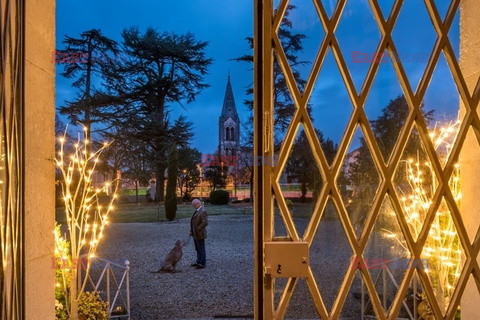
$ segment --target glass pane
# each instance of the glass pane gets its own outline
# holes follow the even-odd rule
[[[362,281],[360,271],[356,271],[353,281],[348,294],[344,305],[340,315],[340,319],[362,319],[362,302],[365,309],[365,315],[369,314],[369,311],[373,312],[371,305],[369,302],[369,296],[367,290]]]
[[[286,200],[296,228],[299,236],[302,237],[313,213],[314,207],[323,185],[323,181],[319,167],[316,161],[309,141],[301,125],[293,144],[293,146],[282,173],[279,181],[283,196]]]
[[[287,238],[289,237],[287,228],[286,227],[278,202],[275,195],[273,200],[274,206],[274,222],[273,220],[274,226],[274,237],[280,237]]]
[[[386,196],[382,204],[364,254],[366,261],[366,265],[371,275],[383,306],[386,312],[389,310],[404,276],[406,269],[411,267],[410,253],[406,242],[397,220],[395,212],[388,196]]]
[[[286,319],[318,319],[319,317],[309,291],[308,286],[305,279],[301,278],[298,280],[289,305],[287,308],[285,316]]]
[[[326,56],[309,100],[308,109],[309,113],[323,149],[327,162],[331,165],[335,156],[351,115],[353,111],[353,107],[332,52],[330,49]]]
[[[427,115],[434,121],[443,122],[443,123],[457,120],[459,111],[459,92],[452,76],[452,74],[443,53],[441,53],[430,82],[424,97],[422,108]]]
[[[275,151],[278,152],[282,144],[296,109],[292,96],[288,87],[286,84],[285,76],[278,63],[279,62],[274,54],[274,68],[273,66],[274,73],[273,77],[274,81],[273,95],[274,117],[274,139]]]
[[[362,86],[368,70],[371,64],[376,58],[376,50],[381,38],[381,34],[378,28],[378,25],[374,18],[370,5],[365,1],[347,1],[341,18],[339,24],[335,33],[344,58],[358,93]]]
[[[460,52],[460,11],[458,8],[449,31],[448,36],[449,39],[456,57],[457,61],[459,60]]]
[[[338,0],[321,0],[321,4],[322,3],[324,8],[326,12],[330,19],[332,15],[337,4]]]
[[[447,12],[450,5],[451,1],[441,0],[434,0],[436,6],[440,16],[442,20],[444,20]]]
[[[345,158],[342,169],[337,179],[337,183],[356,235],[359,239],[363,229],[368,215],[372,207],[373,200],[379,185],[380,179],[377,168],[371,156],[370,151],[366,143],[362,130],[358,126]]]
[[[275,310],[277,309],[282,296],[283,295],[286,288],[287,283],[288,279],[286,278],[275,278],[274,281],[274,306]]]
[[[385,20],[387,20],[389,16],[393,6],[394,2],[394,0],[380,0],[382,1],[378,1],[383,14]]]
[[[386,59],[384,63],[381,63],[378,70],[365,104],[364,109],[377,142],[379,148],[385,162],[388,161],[399,134],[410,112],[410,109],[404,96],[393,67],[391,60]]]
[[[319,289],[326,308],[330,312],[350,263],[352,252],[351,248],[347,239],[336,208],[333,202],[330,199],[327,204],[310,249],[310,265],[315,278],[319,285]]]
[[[438,303],[442,312],[445,312],[449,304],[465,262],[465,257],[452,216],[445,201],[442,202],[437,212],[422,252],[422,259],[428,260],[428,272],[434,291]]]
[[[418,130],[414,127],[410,135],[407,145],[401,158],[395,174],[394,183],[404,211],[405,217],[414,240],[416,240],[423,227],[427,212],[431,204],[431,200],[438,185],[438,181],[431,165],[420,138]]]
[[[444,167],[447,161],[460,127],[459,110],[459,93],[455,84],[449,68],[443,54],[441,54],[431,81],[425,95],[422,106],[425,114],[428,120],[427,123],[429,126],[429,135],[441,163]]]
[[[281,1],[282,0],[273,0],[274,6],[275,11],[278,7]]]
[[[290,0],[281,24],[277,33],[299,89],[302,93],[310,73],[323,38],[325,34],[315,7],[312,1],[298,0]]]
[[[392,37],[397,50],[398,58],[401,62],[409,81],[411,88],[415,92],[418,84],[425,70],[428,60],[431,55],[437,36],[430,19],[430,17],[423,1],[404,1],[399,16],[392,33]]]

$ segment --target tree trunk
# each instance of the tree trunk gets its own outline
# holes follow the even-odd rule
[[[77,276],[76,271],[72,272],[72,277],[70,281],[70,302],[69,319],[72,320],[77,320],[79,319],[78,308],[79,301],[77,295],[78,290],[77,287]]]
[[[135,189],[136,197],[136,201],[137,205],[139,203],[138,190],[138,180],[135,180]]]
[[[307,187],[305,182],[302,182],[301,189],[301,201],[303,204],[306,200]]]
[[[78,309],[78,300],[76,300],[72,299],[70,303],[71,303],[70,317],[68,318],[71,320],[79,320]]]
[[[435,276],[436,276],[438,283],[437,282],[437,287],[435,289],[436,297],[439,307],[442,312],[445,312],[446,308],[445,294],[445,290],[444,288],[448,283],[448,281],[443,281],[445,278],[441,271],[442,266],[439,263],[438,265]]]
[[[179,186],[178,186],[180,193],[180,199],[183,199],[184,195],[183,188],[183,183],[179,183]]]
[[[164,187],[165,181],[164,173],[165,171],[165,166],[161,165],[160,164],[157,168],[156,175],[156,187],[155,200],[156,202],[160,202],[164,201],[164,193],[165,185]]]
[[[85,145],[85,150],[89,156],[91,152],[91,143],[90,139],[91,135],[91,117],[90,102],[91,80],[91,71],[92,63],[91,58],[92,54],[91,43],[88,43],[88,49],[87,68],[84,99],[83,101],[84,107],[84,121],[83,125],[85,126],[86,130],[84,138],[90,142]]]

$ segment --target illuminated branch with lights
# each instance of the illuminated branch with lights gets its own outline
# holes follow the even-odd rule
[[[106,182],[103,188],[94,188],[92,181],[96,166],[100,161],[99,157],[104,149],[110,145],[106,142],[97,152],[90,152],[89,140],[84,139],[83,144],[79,137],[75,144],[73,154],[65,155],[66,134],[59,138],[60,149],[55,160],[58,170],[61,174],[61,181],[62,193],[65,207],[64,211],[66,224],[68,231],[68,238],[60,236],[60,228],[55,228],[55,257],[62,261],[59,268],[57,263],[57,270],[61,270],[63,283],[59,282],[55,285],[63,290],[70,319],[78,319],[78,307],[79,297],[84,291],[95,253],[103,236],[105,226],[109,223],[108,217],[113,209],[113,203],[117,197],[116,191],[118,186],[116,181]],[[113,195],[105,205],[100,202],[99,194],[110,188],[113,188]],[[79,268],[85,269],[86,274],[82,282]]]
[[[460,274],[462,252],[457,232],[446,202],[442,202],[437,211],[422,253],[423,258],[428,259],[428,268],[424,270],[429,273],[436,297],[441,309],[445,310],[454,291],[454,286]],[[432,203],[433,195],[438,185],[433,167],[429,161],[421,160],[418,155],[416,160],[410,159],[403,161],[406,165],[406,180],[408,181],[409,191],[402,194],[401,201],[406,220],[415,239],[417,239],[422,229],[428,211]],[[448,158],[460,125],[458,121],[441,128],[435,127],[429,135],[433,142],[436,151],[445,163]],[[460,186],[460,165],[456,163],[453,173],[448,185],[455,200],[457,206],[459,206],[461,197]],[[405,242],[399,233],[395,233],[385,229],[387,237],[396,239],[408,253],[408,249]],[[392,211],[391,215],[396,216]]]

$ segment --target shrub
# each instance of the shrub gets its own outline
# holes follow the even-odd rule
[[[108,303],[103,301],[100,296],[98,292],[83,292],[80,297],[79,308],[79,319],[92,320],[108,320]]]
[[[89,292],[85,291],[80,295],[79,300],[79,319],[84,320],[108,320],[108,303],[103,301],[100,296],[98,292]],[[67,311],[63,304],[58,300],[56,298],[55,305],[56,315],[55,320],[68,320],[69,318]]]
[[[287,199],[285,200],[288,208],[291,208],[293,205],[293,201],[291,199]]]
[[[79,296],[78,313],[79,319],[92,320],[108,320],[108,303],[103,301],[98,293],[99,292],[84,292]],[[55,277],[57,284],[55,288],[55,320],[66,320],[70,319],[67,308],[67,303],[65,295],[65,292],[62,287],[62,283],[66,284],[68,291],[70,282],[70,274],[66,274],[65,280],[60,269],[65,267],[63,260],[61,263],[57,261]],[[66,250],[64,258],[58,253],[53,254],[55,258],[62,258],[66,259],[65,263],[69,266],[72,265],[72,261],[68,251],[69,246],[70,248],[70,242],[64,239],[61,239],[62,245]],[[55,231],[60,234],[60,226],[56,225]]]
[[[214,205],[223,205],[228,204],[229,200],[229,192],[224,190],[215,190],[210,193],[209,202]]]

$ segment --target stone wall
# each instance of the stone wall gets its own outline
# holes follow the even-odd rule
[[[54,288],[55,284],[54,271],[51,267],[51,260],[54,250],[54,238],[53,234],[55,217],[54,198],[54,160],[55,72],[55,66],[52,60],[52,53],[55,49],[55,0],[27,0],[26,7],[25,76],[25,134],[24,138],[25,158],[25,290],[26,320],[54,319]]]
[[[480,190],[480,147],[474,134],[472,129],[470,129],[460,159],[462,192],[461,209],[462,214],[471,242],[475,238],[475,234],[480,223],[480,203],[478,200],[478,190]],[[460,5],[460,66],[470,92],[473,92],[480,75],[480,7],[477,0],[461,0]],[[475,320],[479,318],[480,310],[480,296],[476,285],[471,276],[461,299],[461,310],[462,320]],[[465,108],[461,102],[461,114],[465,115]],[[480,259],[476,260],[480,263]]]

